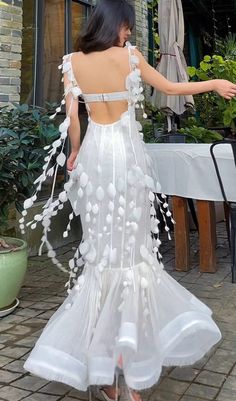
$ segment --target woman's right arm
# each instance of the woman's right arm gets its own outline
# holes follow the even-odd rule
[[[215,79],[206,81],[198,82],[190,82],[178,83],[170,81],[148,64],[142,54],[135,48],[135,52],[139,59],[140,64],[139,65],[141,72],[142,79],[147,83],[155,88],[155,89],[168,95],[193,95],[206,92],[215,91],[224,98],[229,100],[236,95],[236,85],[230,81],[219,79]]]

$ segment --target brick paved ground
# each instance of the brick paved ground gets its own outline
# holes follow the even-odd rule
[[[218,272],[214,274],[200,274],[198,270],[197,235],[192,233],[191,244],[193,269],[186,273],[173,272],[174,258],[173,242],[165,243],[162,249],[166,268],[171,275],[213,309],[215,319],[218,323],[223,333],[223,339],[220,344],[201,360],[193,366],[182,368],[172,368],[164,369],[160,382],[150,390],[143,392],[144,401],[205,401],[209,400],[228,401],[235,401],[236,387],[236,285],[231,284],[230,267],[230,259],[227,241],[223,224],[218,224],[218,245],[217,249],[218,263]],[[20,307],[12,314],[0,320],[0,400],[15,401],[21,400],[34,401],[64,401],[87,400],[87,393],[82,393],[62,384],[54,383],[32,376],[23,370],[22,366],[29,352],[47,321],[64,299],[65,294],[64,290],[65,276],[53,268],[46,257],[35,257],[30,259],[28,271],[25,282],[20,294]],[[60,250],[62,260],[66,261],[69,257],[71,247],[65,247]],[[124,399],[128,398],[124,392]]]

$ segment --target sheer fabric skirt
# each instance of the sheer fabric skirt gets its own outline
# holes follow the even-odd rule
[[[83,240],[79,248],[79,254],[85,264],[82,275],[75,279],[75,285],[67,298],[49,321],[24,366],[28,370],[41,377],[65,383],[81,390],[86,390],[89,385],[112,384],[119,357],[122,355],[124,376],[129,387],[139,390],[150,387],[158,381],[163,366],[175,365],[180,366],[191,364],[200,359],[221,337],[220,331],[211,317],[211,310],[166,273],[160,260],[158,218],[156,214],[156,205],[161,209],[164,219],[169,210],[164,196],[162,204],[156,202],[155,193],[161,190],[152,167],[152,162],[145,149],[145,145],[139,133],[137,122],[125,112],[115,124],[103,125],[90,121],[89,126],[68,185],[68,194],[75,214],[80,214],[83,228]]]

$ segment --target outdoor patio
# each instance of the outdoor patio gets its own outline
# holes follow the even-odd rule
[[[174,241],[169,242],[165,240],[162,249],[163,256],[166,269],[172,276],[214,310],[214,317],[222,331],[223,339],[220,344],[194,366],[182,368],[172,368],[164,369],[162,377],[158,385],[142,393],[144,400],[157,401],[205,401],[209,400],[228,401],[235,401],[236,381],[236,334],[235,330],[236,316],[235,312],[236,300],[236,285],[231,284],[230,263],[230,257],[224,222],[217,224],[217,247],[218,271],[214,274],[200,274],[198,267],[198,236],[194,231],[191,235],[191,249],[193,269],[186,273],[173,271],[174,261]],[[20,294],[20,305],[14,313],[0,320],[0,400],[16,401],[20,400],[35,401],[62,401],[88,400],[88,393],[82,393],[62,384],[50,382],[30,375],[22,369],[23,363],[45,324],[64,299],[65,295],[64,285],[66,277],[52,266],[47,257],[34,257],[29,259],[29,267],[25,282]],[[71,250],[71,245],[60,249],[60,259],[66,263],[70,256]],[[123,399],[127,398],[123,388]]]

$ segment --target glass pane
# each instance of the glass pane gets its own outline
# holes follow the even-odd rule
[[[64,1],[58,0],[45,0],[44,19],[44,46],[43,69],[43,87],[44,101],[51,102],[60,102],[63,91],[63,86],[61,80],[61,71],[57,68],[60,63],[61,65],[61,59],[64,54]]]
[[[73,51],[77,39],[79,34],[83,28],[86,22],[88,14],[88,6],[84,5],[78,3],[73,1],[72,4],[72,35]]]
[[[22,57],[21,80],[21,103],[26,103],[33,104],[33,96],[34,76],[33,72],[34,66],[34,49],[35,29],[34,6],[34,0],[23,0],[23,20],[22,43]]]

